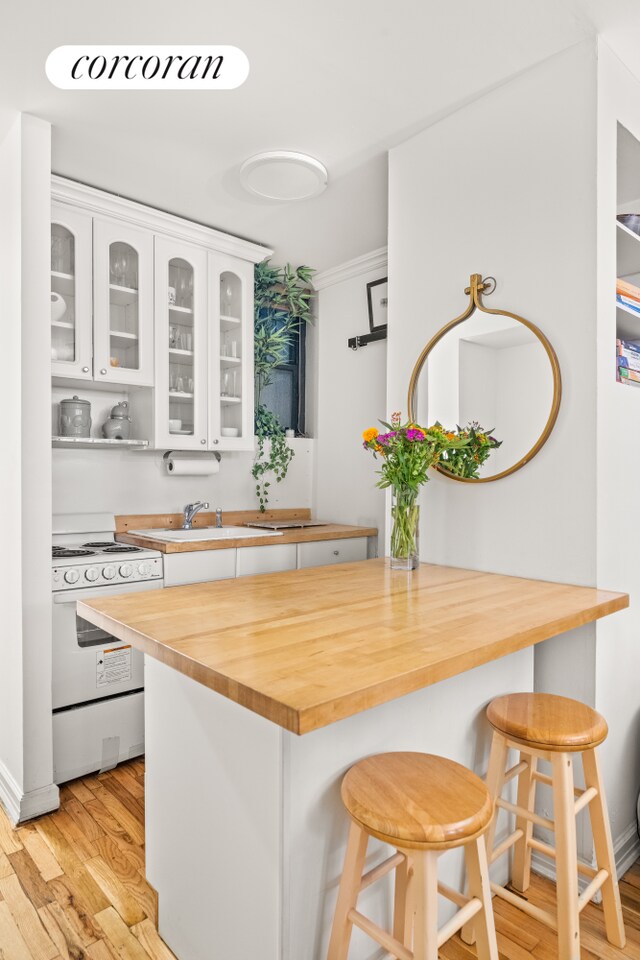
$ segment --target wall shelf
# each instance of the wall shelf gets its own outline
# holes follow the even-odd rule
[[[121,440],[92,437],[74,437],[52,436],[52,448],[79,449],[113,448],[132,449],[138,448],[141,449],[149,446],[149,440],[133,439]]]

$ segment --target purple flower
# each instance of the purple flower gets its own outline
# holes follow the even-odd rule
[[[377,442],[383,445],[387,445],[390,441],[390,440],[396,436],[396,431],[392,431],[385,434],[381,434],[376,438]]]
[[[425,439],[425,435],[422,430],[416,429],[408,429],[406,433],[407,440],[412,441],[422,441]]]

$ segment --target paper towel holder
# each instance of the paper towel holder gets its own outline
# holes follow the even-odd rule
[[[163,455],[163,461],[167,462],[176,452],[180,453],[187,452],[195,454],[205,453],[205,451],[179,451],[167,450]],[[221,462],[221,454],[217,451],[206,451],[207,454],[213,454],[213,457],[219,462]]]

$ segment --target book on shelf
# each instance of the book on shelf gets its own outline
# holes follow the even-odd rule
[[[640,355],[640,341],[636,341],[624,340],[620,338],[616,340],[616,352],[618,356]]]
[[[635,371],[625,367],[618,366],[618,372],[623,382],[630,382],[636,385],[640,386],[640,371]]]
[[[636,301],[640,304],[640,287],[620,278],[617,278],[616,283],[616,294],[623,297]]]
[[[640,315],[640,302],[622,295],[618,294],[616,296],[616,302],[621,305],[630,310]]]

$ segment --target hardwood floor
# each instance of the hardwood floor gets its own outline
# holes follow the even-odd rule
[[[0,960],[176,960],[158,935],[156,896],[144,877],[144,817],[143,760],[135,760],[104,774],[80,779],[61,787],[61,810],[28,823],[14,831],[0,807]],[[590,903],[581,915],[582,960],[640,960],[640,861],[636,862],[620,883],[627,937],[625,950],[618,950],[606,942],[601,908]],[[557,960],[556,934],[498,898],[493,899],[501,960]],[[456,937],[440,949],[441,960],[473,960],[476,951]],[[548,881],[534,875],[528,897],[539,906],[548,906],[554,897],[554,886]]]
[[[607,942],[604,930],[603,912],[600,906],[590,903],[583,910],[580,921],[581,943],[581,960],[640,960],[640,861],[636,861],[620,883],[627,942],[624,950],[617,949]],[[558,960],[557,935],[546,926],[530,918],[521,911],[494,896],[493,902],[500,960]],[[555,901],[555,886],[549,881],[533,874],[531,886],[527,892],[527,898],[536,905],[549,909]],[[471,960],[476,957],[475,948],[465,945],[457,935],[440,950],[441,960]]]
[[[75,781],[61,787],[61,809],[13,830],[0,807],[0,960],[176,960],[159,936],[156,929],[157,911],[156,895],[144,877],[144,814],[143,761],[135,759],[107,773]]]

